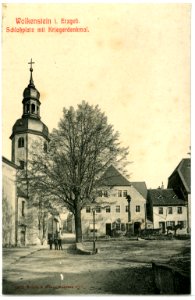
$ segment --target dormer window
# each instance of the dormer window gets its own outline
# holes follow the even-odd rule
[[[24,138],[22,137],[21,136],[18,140],[18,148],[23,148],[24,146]]]

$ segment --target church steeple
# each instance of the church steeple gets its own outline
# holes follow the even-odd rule
[[[32,65],[32,64],[36,63],[32,61],[32,57],[31,60],[28,64],[31,64],[30,70],[31,74],[30,76],[30,80],[29,84],[34,87],[35,87],[34,84],[33,78],[32,75],[33,70]]]
[[[30,65],[30,78],[28,86],[24,89],[23,96],[23,113],[21,118],[16,120],[15,124],[12,128],[12,133],[10,137],[12,141],[12,162],[13,162],[19,165],[22,162],[27,162],[29,158],[29,151],[34,143],[35,141],[42,142],[44,146],[49,140],[49,133],[48,128],[40,119],[40,95],[39,91],[35,87],[32,74],[33,72],[32,64],[34,63],[31,58]]]
[[[31,58],[31,61],[27,64],[30,64],[30,78],[28,86],[25,89],[23,93],[23,102],[22,100],[23,106],[23,113],[22,118],[33,118],[40,119],[40,106],[41,104],[39,100],[40,96],[40,94],[38,90],[35,87],[32,74],[33,72],[32,64],[34,64],[34,63]]]

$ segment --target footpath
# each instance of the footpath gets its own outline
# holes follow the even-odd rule
[[[37,245],[35,246],[18,247],[12,248],[3,248],[2,250],[2,254],[3,262],[2,260],[3,269],[7,269],[9,266],[17,261],[21,258],[23,258],[38,251],[42,249],[47,249],[48,247],[48,245]]]
[[[19,247],[7,248],[3,248],[2,251],[2,260],[3,270],[7,269],[9,266],[17,261],[21,258],[23,258],[36,252],[45,249],[49,249],[49,245],[46,243],[43,245],[38,245]],[[73,234],[66,233],[62,235],[62,241],[64,250],[70,246],[70,244],[74,243],[75,239],[75,235]]]

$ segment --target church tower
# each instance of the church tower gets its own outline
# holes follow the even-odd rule
[[[28,86],[24,89],[22,102],[23,110],[21,118],[16,121],[12,129],[12,133],[10,137],[12,141],[12,162],[19,166],[26,171],[27,176],[28,162],[31,158],[31,154],[35,148],[33,149],[34,145],[37,152],[46,150],[49,140],[49,134],[47,126],[41,121],[40,110],[40,92],[36,89],[33,78],[32,58],[29,64],[30,64],[30,78]],[[19,182],[17,187],[16,208],[16,245],[36,244],[41,242],[39,236],[41,228],[39,225],[38,217],[39,213],[34,205],[28,205],[33,203],[33,198],[28,195],[28,182],[21,179],[20,185]]]
[[[40,112],[40,106],[41,104],[40,99],[40,95],[39,91],[35,87],[32,74],[33,72],[32,64],[34,63],[31,58],[30,65],[30,78],[28,86],[24,89],[23,96],[23,102],[22,100],[23,108],[23,113],[21,118],[16,121],[12,129],[12,133],[10,137],[12,141],[12,162],[18,165],[20,165],[22,169],[27,164],[31,150],[36,141],[41,142],[43,149],[38,150],[46,150],[49,139],[49,135],[47,126],[41,121]]]

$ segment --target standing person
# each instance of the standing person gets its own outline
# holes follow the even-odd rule
[[[60,235],[59,234],[58,241],[58,250],[62,250],[62,240]]]
[[[55,250],[58,250],[58,239],[56,235],[54,239]]]
[[[53,243],[53,239],[51,235],[49,238],[50,251],[51,250],[52,250]]]

